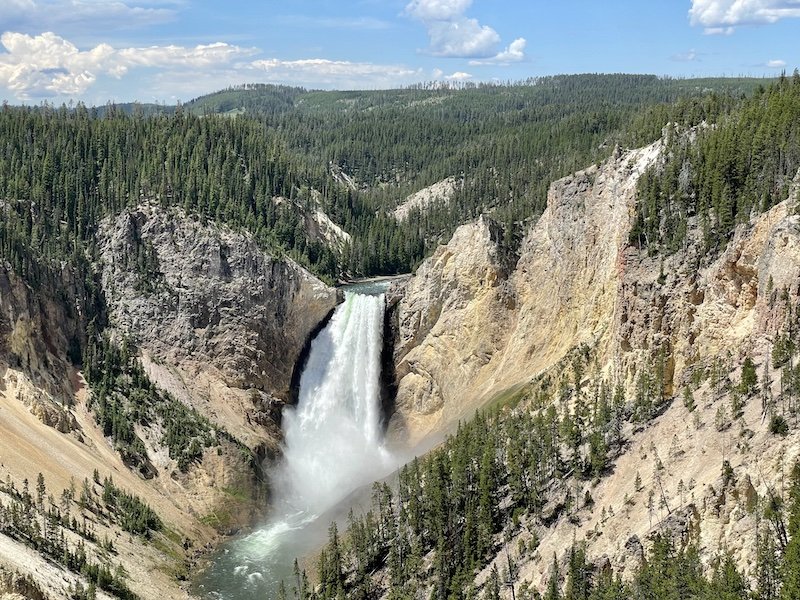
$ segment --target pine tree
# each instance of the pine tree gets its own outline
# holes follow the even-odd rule
[[[485,600],[500,600],[500,580],[496,565],[493,565],[489,578],[486,584],[486,588],[483,596]]]
[[[555,554],[554,553],[550,577],[547,586],[544,600],[561,600],[559,579],[560,579],[558,562]]]
[[[718,563],[715,569],[710,583],[709,594],[714,598],[721,600],[740,600],[748,597],[750,591],[743,576],[738,570],[731,556],[727,553]]]
[[[775,542],[771,535],[759,535],[757,555],[756,574],[756,596],[757,600],[776,600],[779,596],[779,591],[781,578],[780,569]]]
[[[590,595],[591,587],[590,567],[586,561],[586,552],[584,544],[573,543],[569,555],[567,582],[564,596],[564,600],[588,600]]]
[[[800,463],[797,463],[793,469],[789,494],[788,514],[789,514],[787,531],[788,530],[789,540],[785,549],[781,574],[782,587],[781,592],[781,600],[787,600],[800,598]]]
[[[742,366],[741,379],[739,388],[742,394],[746,396],[750,396],[757,393],[758,385],[758,378],[755,365],[750,356],[747,356],[744,361]]]

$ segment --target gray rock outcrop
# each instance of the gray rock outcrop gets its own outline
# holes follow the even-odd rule
[[[337,292],[287,258],[277,258],[262,250],[250,235],[199,221],[178,211],[166,211],[154,205],[144,205],[101,223],[98,241],[102,263],[102,280],[113,328],[121,334],[131,336],[143,353],[148,372],[157,382],[249,443],[254,435],[279,435],[273,419],[280,416],[279,404],[290,400],[293,370],[309,335],[337,304]],[[144,273],[158,273],[147,279]]]

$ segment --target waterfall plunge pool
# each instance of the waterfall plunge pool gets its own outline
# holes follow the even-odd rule
[[[337,307],[329,322],[312,342],[307,362],[302,372],[297,407],[285,407],[283,416],[284,452],[282,459],[269,473],[274,492],[271,513],[264,525],[247,534],[229,541],[212,556],[209,567],[197,577],[193,591],[204,598],[226,600],[261,600],[277,598],[280,582],[284,581],[289,598],[296,583],[294,561],[311,555],[325,543],[330,522],[342,519],[351,506],[346,500],[352,492],[394,471],[402,462],[383,446],[381,416],[381,355],[383,343],[384,293],[391,280],[364,282],[344,287],[345,301]]]

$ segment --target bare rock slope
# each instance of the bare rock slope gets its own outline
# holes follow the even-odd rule
[[[390,427],[414,441],[465,416],[501,392],[527,382],[565,356],[576,344],[597,343],[608,330],[616,309],[621,253],[632,221],[637,177],[659,156],[660,142],[643,149],[617,155],[600,168],[594,167],[554,183],[549,191],[547,209],[522,242],[518,262],[502,246],[500,237],[488,218],[459,228],[448,245],[440,247],[406,284],[396,308],[398,336],[396,351],[398,385],[397,410]]]
[[[114,329],[133,338],[144,354],[151,378],[252,446],[280,433],[274,427],[282,403],[290,400],[293,369],[309,336],[337,303],[337,293],[288,258],[276,258],[261,250],[249,235],[201,223],[197,220],[147,204],[103,223],[99,237],[103,270],[103,285]],[[155,279],[144,279],[136,261],[145,261],[159,273]]]
[[[724,547],[749,574],[753,574],[760,502],[780,488],[800,451],[800,435],[795,431],[784,437],[769,432],[768,406],[781,395],[781,372],[772,365],[771,353],[800,294],[800,218],[795,213],[797,182],[787,200],[738,228],[725,251],[715,257],[704,257],[699,224],[691,219],[685,247],[668,256],[651,256],[628,241],[635,213],[636,187],[640,175],[659,160],[664,147],[659,142],[648,148],[616,154],[606,162],[551,184],[546,212],[524,237],[516,263],[511,265],[488,218],[462,227],[396,293],[401,296],[395,307],[396,330],[397,413],[389,424],[392,434],[413,443],[496,400],[527,397],[543,378],[553,382],[572,382],[571,356],[578,351],[591,359],[584,387],[619,384],[631,399],[641,393],[641,373],[650,373],[662,381],[666,402],[659,415],[643,426],[629,425],[627,445],[608,474],[598,480],[555,485],[554,496],[581,498],[588,491],[594,501],[565,512],[554,511],[548,524],[532,520],[517,530],[506,548],[520,567],[519,578],[542,590],[555,554],[560,558],[574,540],[587,540],[590,557],[603,557],[622,572],[639,559],[654,531],[668,529],[685,540],[694,538],[707,562]],[[735,391],[719,382],[737,382],[745,356],[754,361],[761,384],[760,398],[751,398],[736,416],[732,404]],[[690,411],[678,398],[691,384],[697,408]],[[732,466],[732,478],[721,478],[723,460]],[[534,552],[525,551],[534,532],[539,544]],[[496,566],[502,570],[506,559],[501,551]],[[648,495],[656,496],[655,506],[648,508]]]

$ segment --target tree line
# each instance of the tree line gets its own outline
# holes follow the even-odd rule
[[[536,79],[519,85],[361,92],[316,92],[259,85],[230,91],[167,111],[127,109],[111,105],[97,109],[41,106],[29,108],[4,105],[0,111],[0,136],[5,148],[0,160],[0,211],[0,253],[23,277],[38,280],[49,263],[66,259],[74,263],[96,259],[95,236],[99,219],[148,199],[252,232],[265,247],[277,253],[285,252],[324,277],[407,272],[460,224],[485,211],[497,212],[497,219],[513,229],[542,212],[549,182],[608,155],[617,141],[658,138],[665,118],[682,97],[687,120],[714,120],[723,100],[753,89],[758,80],[712,80],[703,89],[651,76],[585,75]],[[409,193],[451,176],[465,180],[453,202],[429,213],[414,214],[401,225],[387,214]],[[351,247],[342,252],[309,236],[303,221],[309,210],[319,207],[354,237]],[[356,190],[331,176],[331,166],[355,180]],[[233,118],[210,113],[230,109],[230,101],[245,111]],[[714,101],[701,102],[709,88],[721,90]],[[278,204],[274,197],[286,197],[297,202]]]
[[[783,76],[777,83],[756,90],[752,97],[743,100],[716,121],[706,122],[687,133],[687,123],[673,122],[668,131],[665,159],[648,170],[639,181],[636,223],[629,235],[632,242],[653,252],[671,253],[684,248],[691,222],[696,222],[702,230],[705,249],[711,257],[722,251],[733,235],[735,227],[787,199],[791,183],[800,168],[800,73],[796,72],[790,77]]]

